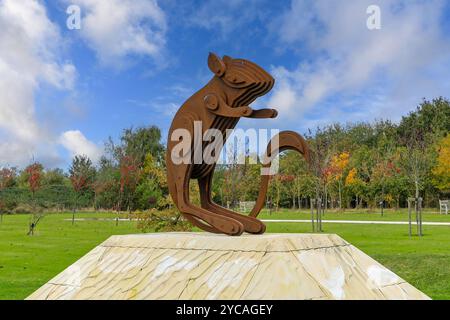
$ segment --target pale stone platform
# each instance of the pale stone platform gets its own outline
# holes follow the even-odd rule
[[[203,233],[159,233],[137,235],[113,236],[94,249],[31,295],[28,299],[429,299],[428,297],[355,247],[336,235],[314,234],[282,234],[248,235],[233,237]]]

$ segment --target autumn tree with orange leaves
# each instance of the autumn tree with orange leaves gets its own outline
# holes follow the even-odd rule
[[[450,134],[446,134],[448,135],[438,143],[437,150],[438,154],[437,158],[436,163],[432,170],[432,182],[435,187],[439,190],[444,193],[450,193]]]
[[[335,155],[331,158],[329,166],[325,170],[326,181],[336,182],[338,187],[339,205],[339,209],[342,209],[342,191],[345,180],[345,172],[347,168],[349,163],[350,155],[348,152],[344,152]]]

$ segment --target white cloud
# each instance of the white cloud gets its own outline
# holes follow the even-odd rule
[[[0,7],[0,164],[24,165],[34,156],[43,156],[39,159],[48,163],[56,161],[57,153],[46,145],[51,142],[52,138],[47,129],[40,125],[36,117],[35,94],[41,84],[49,84],[59,89],[70,89],[73,85],[76,74],[75,68],[72,64],[61,61],[57,58],[60,48],[61,38],[57,27],[48,18],[44,5],[40,1],[32,0],[28,1],[0,0]]]
[[[68,3],[79,5],[81,8],[82,20],[80,32],[82,37],[87,43],[96,53],[101,63],[110,66],[119,66],[126,61],[126,57],[130,55],[147,56],[159,61],[166,42],[166,31],[167,27],[165,15],[155,0],[67,0]]]
[[[290,9],[276,19],[272,25],[272,31],[284,46],[294,51],[300,56],[309,58],[291,70],[276,65],[272,71],[278,83],[268,102],[271,107],[281,107],[280,118],[284,120],[295,115],[308,113],[320,122],[326,118],[328,122],[372,120],[376,117],[397,119],[408,111],[414,109],[423,97],[431,98],[446,94],[450,88],[447,80],[446,67],[450,62],[449,36],[442,31],[442,17],[445,1],[438,0],[422,1],[412,1],[386,0],[380,3],[382,19],[382,30],[369,31],[366,26],[366,8],[374,2],[367,0],[355,2],[318,0],[313,2],[292,0]],[[330,105],[328,99],[332,99],[342,105]],[[429,70],[436,70],[432,75]]]
[[[76,130],[67,131],[62,134],[59,140],[60,143],[70,152],[72,157],[79,155],[85,155],[89,157],[94,163],[99,160],[102,154],[102,150],[95,144],[87,139],[80,131]]]

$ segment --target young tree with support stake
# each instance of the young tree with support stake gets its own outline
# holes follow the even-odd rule
[[[27,175],[27,180],[29,189],[32,195],[33,211],[29,225],[29,230],[27,235],[34,235],[35,229],[40,221],[44,215],[42,212],[37,212],[35,194],[40,189],[43,170],[43,166],[39,163],[35,162],[27,167],[25,171]]]
[[[322,199],[324,199],[326,180],[326,167],[330,160],[331,142],[326,134],[318,128],[317,130],[315,139],[308,139],[308,143],[310,147],[311,155],[311,169],[313,173],[315,182],[314,190],[315,198],[311,200],[311,215],[313,231],[322,232],[322,218],[323,212]],[[314,208],[316,214],[315,223],[314,220]],[[309,136],[312,137],[311,131]]]
[[[404,171],[408,173],[407,176],[410,182],[414,186],[415,194],[414,198],[408,198],[408,207],[410,207],[412,202],[414,202],[414,208],[416,216],[416,221],[418,225],[418,235],[423,236],[422,227],[422,199],[420,196],[420,192],[424,189],[425,182],[428,177],[432,163],[431,157],[431,153],[428,147],[429,145],[427,133],[421,130],[419,126],[412,128],[408,135],[405,136],[405,144],[406,146],[401,154],[401,164]],[[409,214],[409,220],[411,225],[411,214]]]

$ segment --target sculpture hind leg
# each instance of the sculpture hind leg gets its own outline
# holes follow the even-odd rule
[[[238,221],[229,217],[215,214],[215,213],[196,206],[189,201],[189,187],[191,166],[186,164],[182,164],[180,165],[174,166],[172,173],[176,174],[170,178],[175,178],[175,188],[171,188],[172,197],[177,199],[175,202],[180,211],[191,223],[205,231],[215,233],[222,233],[233,236],[238,236],[242,234],[244,230],[244,226]]]
[[[249,216],[242,215],[222,207],[213,202],[211,198],[212,178],[214,171],[212,170],[208,175],[202,178],[198,179],[198,182],[200,191],[201,205],[203,208],[216,214],[234,219],[240,222],[243,226],[246,232],[254,234],[261,234],[265,232],[266,228],[265,224],[257,219]]]
[[[176,143],[169,141],[166,157],[168,186],[170,194],[175,204],[184,217],[194,225],[205,231],[215,233],[222,233],[230,235],[240,235],[244,230],[243,224],[231,218],[217,215],[209,211],[194,205],[190,202],[189,193],[189,185],[193,169],[192,164],[186,163],[174,164],[172,152]],[[193,115],[188,114],[178,120],[178,129],[184,129],[193,134],[193,122],[198,119]]]

